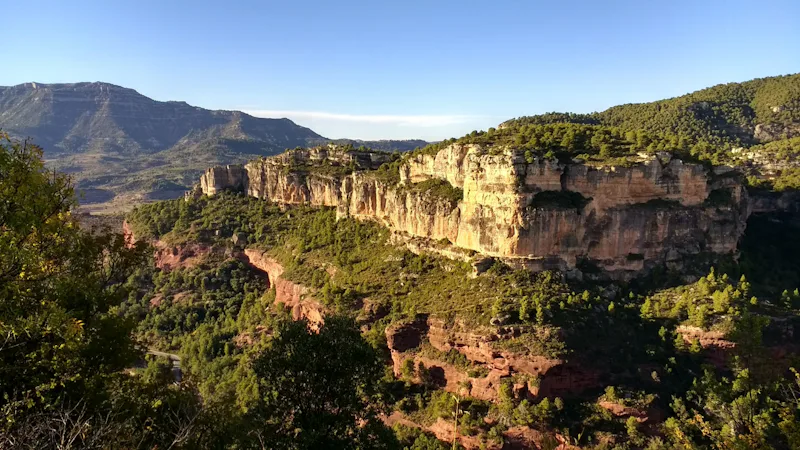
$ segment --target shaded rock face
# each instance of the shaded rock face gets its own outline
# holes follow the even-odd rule
[[[386,333],[387,341],[387,345],[390,350],[398,352],[404,352],[419,347],[422,343],[424,337],[428,329],[427,321],[424,317],[420,317],[409,323],[396,323],[387,328]]]
[[[370,159],[375,164],[359,163],[357,171],[314,170],[314,166],[342,166],[345,156],[332,160],[328,156],[294,151],[275,157],[254,161],[241,168],[234,166],[209,170],[201,182],[202,192],[211,196],[223,188],[239,189],[242,179],[246,194],[283,204],[302,204],[336,207],[338,216],[377,221],[400,235],[432,241],[448,240],[454,246],[535,270],[573,268],[588,260],[616,279],[626,279],[653,266],[703,253],[733,253],[749,213],[746,191],[736,177],[713,176],[701,165],[686,163],[663,154],[643,156],[629,167],[595,167],[577,163],[564,165],[551,160],[536,160],[529,164],[519,152],[509,150],[493,155],[478,146],[454,144],[439,151],[436,155],[415,155],[398,168],[400,183],[387,182],[370,171],[381,158]],[[454,191],[463,194],[458,202],[413,188],[415,183],[433,179],[446,181]],[[366,159],[365,155],[345,157],[350,161]]]
[[[766,191],[764,192],[757,192],[750,196],[751,210],[752,213],[769,213],[782,212],[794,214],[800,213],[800,192],[792,191],[781,192],[779,193]]]

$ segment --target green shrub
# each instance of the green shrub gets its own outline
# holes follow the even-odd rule
[[[422,193],[432,198],[442,200],[447,202],[452,206],[454,206],[463,199],[463,190],[453,186],[447,181],[441,179],[433,178],[422,182],[411,184],[410,189],[414,192]]]

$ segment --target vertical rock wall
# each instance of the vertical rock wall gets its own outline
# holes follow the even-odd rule
[[[203,193],[210,196],[214,195],[223,190],[230,190],[243,191],[248,184],[247,173],[241,165],[228,165],[227,166],[210,168],[201,176],[200,182],[200,186]]]
[[[640,160],[627,166],[596,167],[580,163],[566,164],[540,159],[529,162],[518,152],[510,150],[489,152],[479,146],[454,144],[433,155],[419,154],[409,158],[399,169],[399,183],[386,180],[373,171],[377,163],[363,155],[328,160],[327,156],[296,151],[238,166],[209,169],[200,181],[203,194],[212,195],[224,188],[241,190],[252,196],[283,204],[304,204],[337,208],[337,216],[376,221],[401,235],[439,241],[447,240],[455,246],[537,270],[573,268],[586,259],[618,278],[627,278],[654,265],[674,262],[696,254],[734,252],[749,213],[746,191],[735,177],[716,177],[701,165],[682,162],[665,154],[641,156]],[[433,179],[442,180],[464,194],[458,202],[414,188],[414,184]],[[362,170],[341,171],[343,163]]]

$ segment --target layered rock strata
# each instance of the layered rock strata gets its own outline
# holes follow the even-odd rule
[[[702,253],[733,253],[744,230],[749,208],[745,189],[734,174],[718,175],[699,164],[685,162],[665,154],[642,154],[638,160],[623,166],[592,166],[578,161],[566,164],[544,158],[527,161],[521,152],[512,150],[490,151],[476,145],[453,144],[433,154],[416,154],[390,170],[373,170],[390,159],[385,153],[374,156],[337,154],[328,150],[298,150],[236,166],[209,169],[202,178],[198,193],[213,195],[223,189],[234,189],[281,204],[301,204],[336,207],[338,216],[378,221],[400,235],[437,242],[449,242],[452,246],[536,270],[549,269],[569,270],[578,267],[599,268],[616,278],[628,278],[651,266],[680,261]]]
[[[324,322],[324,307],[311,296],[308,288],[283,278],[284,268],[279,262],[257,249],[247,248],[240,257],[246,262],[266,275],[268,286],[275,289],[275,304],[281,304],[291,309],[293,320],[307,319],[313,328]]]
[[[404,361],[412,359],[416,368],[421,362],[428,370],[433,381],[445,389],[456,393],[468,386],[470,396],[489,401],[497,401],[500,397],[499,390],[504,382],[513,381],[514,394],[523,397],[538,398],[576,395],[588,389],[602,387],[602,374],[562,359],[536,355],[522,355],[496,348],[497,342],[513,337],[513,330],[505,335],[496,334],[503,328],[490,332],[465,331],[465,327],[455,324],[449,327],[443,320],[419,315],[415,320],[404,323],[396,323],[386,329],[387,345],[391,353],[395,375],[402,376]],[[486,373],[475,376],[438,358],[430,358],[416,351],[423,343],[427,343],[440,352],[458,351],[472,363],[487,369]]]

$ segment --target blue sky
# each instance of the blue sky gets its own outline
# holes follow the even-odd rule
[[[796,0],[546,1],[396,0],[374,1],[177,1],[4,1],[3,41],[0,45],[0,86],[31,82],[105,81],[129,87],[157,100],[182,100],[204,108],[244,110],[263,117],[288,117],[328,137],[441,139],[492,126],[508,118],[551,111],[591,112],[622,103],[649,101],[675,96],[715,84],[800,71],[800,2]]]

